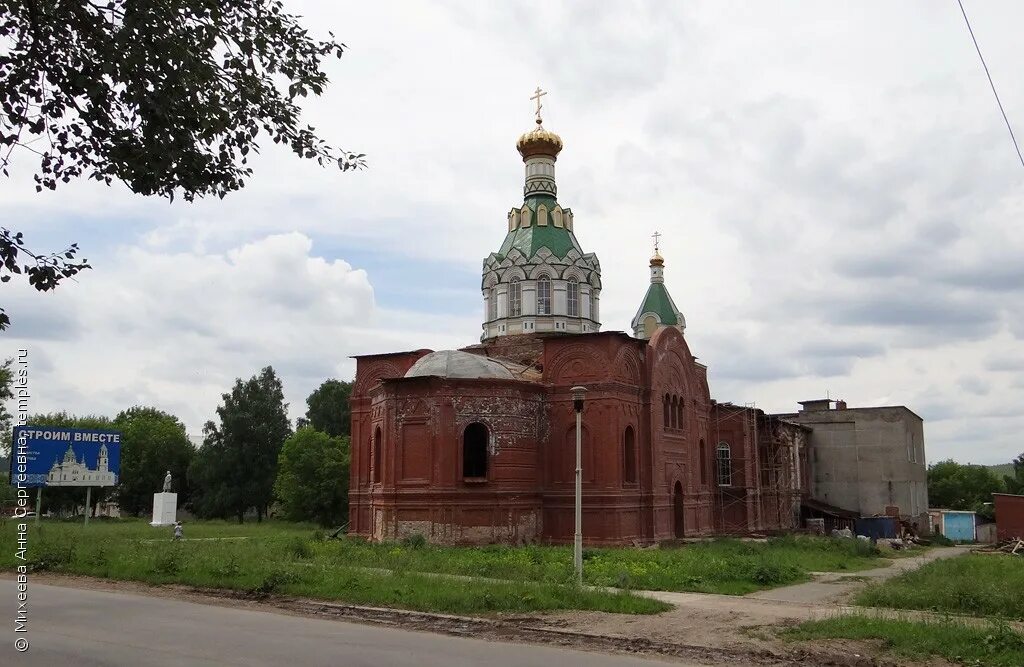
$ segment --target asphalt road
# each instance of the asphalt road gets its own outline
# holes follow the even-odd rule
[[[5,601],[0,607],[8,612],[4,645],[0,646],[0,665],[26,665],[51,667],[124,666],[245,665],[359,667],[425,667],[429,665],[507,667],[542,665],[560,667],[654,667],[665,662],[515,643],[501,643],[328,620],[305,618],[261,611],[208,605],[157,597],[43,585],[30,582],[28,605],[28,634],[13,633],[16,598],[15,581],[0,579],[0,596]],[[20,654],[14,648],[15,637],[28,637],[29,649]]]

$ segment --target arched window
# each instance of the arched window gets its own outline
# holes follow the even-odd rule
[[[685,427],[684,415],[685,401],[685,397],[678,397],[676,408],[676,416],[677,428],[681,429]]]
[[[381,452],[382,446],[381,439],[382,435],[379,425],[375,430],[372,447],[373,447],[373,461],[372,482],[380,482],[382,477],[381,472],[381,460],[382,456]]]
[[[538,280],[537,289],[537,315],[551,315],[551,284],[550,280],[547,276],[543,276]]]
[[[510,281],[509,288],[509,317],[516,317],[522,315],[521,298],[521,284],[518,278],[514,278]]]
[[[498,293],[496,287],[492,287],[490,291],[489,308],[489,320],[495,320],[498,318]]]
[[[668,394],[665,394],[663,401],[663,411],[664,427],[669,429],[671,422],[671,415],[670,417],[671,407],[670,398]]]
[[[678,417],[679,412],[678,397],[674,395],[671,398],[670,412],[671,414],[671,424],[670,424],[673,429],[678,428],[679,424]]]
[[[731,449],[727,443],[723,442],[717,446],[717,450],[718,486],[732,486],[732,480]]]
[[[488,451],[488,444],[489,436],[487,427],[483,423],[475,422],[468,425],[464,431],[463,444],[463,477],[467,479],[486,479],[487,475]]]
[[[699,460],[700,477],[702,486],[707,486],[707,468],[706,447],[705,442],[702,438],[699,442],[699,452],[700,462]]]
[[[573,278],[567,282],[567,314],[571,317],[579,317],[579,282]]]
[[[623,448],[624,463],[623,470],[623,478],[625,483],[633,484],[637,482],[637,472],[635,442],[635,435],[633,427],[631,425],[626,428],[624,435]]]

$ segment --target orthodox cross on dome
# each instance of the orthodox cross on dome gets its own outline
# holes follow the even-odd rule
[[[654,240],[654,250],[656,254],[659,250],[659,241],[661,234],[657,231],[651,235]]]
[[[544,91],[538,86],[535,91],[534,95],[529,98],[536,102],[536,121],[537,125],[542,125],[541,112],[542,106],[540,98],[548,93]]]

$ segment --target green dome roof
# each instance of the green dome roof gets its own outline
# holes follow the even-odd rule
[[[679,321],[674,304],[669,296],[667,289],[663,283],[651,283],[638,313],[638,316],[648,313],[655,313],[659,318],[661,324],[668,325],[678,325]]]
[[[582,255],[582,250],[572,231],[554,225],[550,219],[551,211],[558,204],[553,197],[533,197],[527,199],[525,203],[530,212],[529,226],[519,226],[508,233],[496,254],[502,260],[514,248],[527,258],[532,258],[541,247],[545,247],[557,258],[564,259],[570,250],[574,249]],[[537,209],[540,204],[545,204],[549,218],[545,226],[539,225],[537,219]]]

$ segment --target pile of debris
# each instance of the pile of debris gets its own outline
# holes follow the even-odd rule
[[[975,550],[984,553],[1003,553],[1017,556],[1024,557],[1024,539],[1020,538],[1012,538]]]

